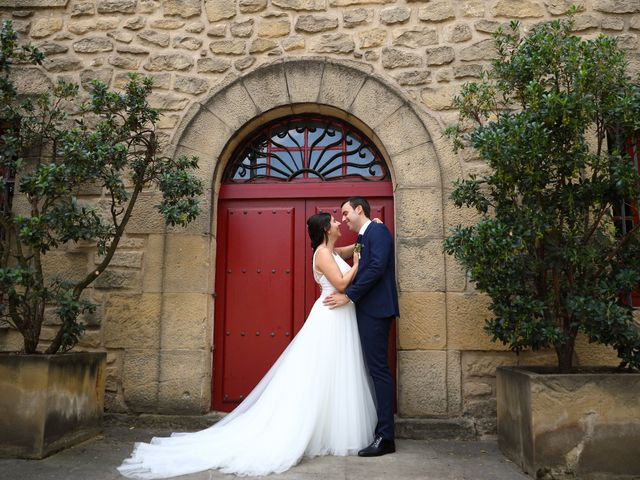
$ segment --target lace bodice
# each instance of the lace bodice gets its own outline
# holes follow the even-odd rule
[[[314,278],[317,283],[321,286],[321,297],[324,297],[333,293],[336,292],[336,288],[329,281],[324,274],[322,274],[316,270],[315,261],[317,250],[314,253],[312,262]],[[340,270],[343,274],[351,268],[349,264],[341,258],[338,254],[334,253],[333,255],[336,262]]]

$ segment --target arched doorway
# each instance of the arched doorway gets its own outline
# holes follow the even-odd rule
[[[318,293],[311,271],[311,250],[306,233],[306,217],[321,211],[327,211],[340,219],[340,204],[346,198],[355,194],[367,197],[372,205],[372,215],[381,218],[393,233],[394,227],[392,182],[384,158],[371,140],[353,126],[335,117],[316,114],[299,114],[277,119],[259,127],[248,135],[235,150],[224,172],[218,198],[215,319],[212,406],[214,410],[229,411],[245,398],[301,328]],[[389,355],[392,371],[395,372],[395,333],[393,333]],[[341,244],[353,243],[355,236],[344,227]]]

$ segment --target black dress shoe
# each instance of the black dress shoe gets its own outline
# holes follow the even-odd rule
[[[377,436],[371,444],[358,452],[358,456],[363,457],[370,457],[381,456],[387,454],[396,452],[395,443],[393,440],[386,440],[379,436]]]

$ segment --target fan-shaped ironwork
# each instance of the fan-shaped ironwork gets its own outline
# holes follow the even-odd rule
[[[306,181],[328,181],[351,180],[381,181],[390,179],[388,170],[381,155],[372,143],[363,135],[348,124],[333,118],[303,117],[298,116],[287,118],[270,124],[253,134],[245,145],[237,151],[224,176],[224,183],[256,183]]]

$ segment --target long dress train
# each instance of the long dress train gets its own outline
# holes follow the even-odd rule
[[[314,254],[314,276],[322,289],[322,294],[316,301],[303,327],[256,387],[237,408],[212,427],[193,433],[174,433],[169,437],[155,437],[148,443],[136,443],[132,454],[117,470],[126,477],[141,479],[165,478],[213,469],[238,475],[264,475],[286,471],[303,458],[324,455],[352,455],[372,441],[377,417],[359,339],[354,304],[330,310],[322,304],[323,298],[336,290],[326,278],[316,272]],[[336,254],[335,258],[343,274],[351,267]]]

